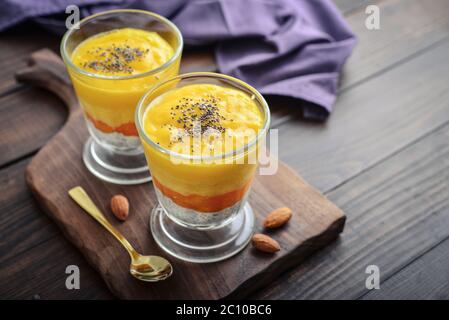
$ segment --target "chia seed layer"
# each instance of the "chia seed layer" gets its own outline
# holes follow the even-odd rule
[[[92,124],[90,120],[86,119],[87,125],[90,132],[93,136],[103,144],[110,146],[117,151],[122,151],[122,152],[139,150],[139,153],[143,152],[141,146],[139,138],[135,136],[127,136],[117,132],[105,133],[99,130]]]

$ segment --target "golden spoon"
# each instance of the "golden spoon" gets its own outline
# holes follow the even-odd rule
[[[116,228],[109,223],[87,194],[82,187],[78,186],[68,191],[71,198],[82,208],[88,213],[104,227],[123,245],[128,252],[131,258],[130,271],[131,274],[138,279],[143,281],[154,282],[166,279],[172,274],[173,269],[169,261],[159,256],[144,256],[138,253]]]

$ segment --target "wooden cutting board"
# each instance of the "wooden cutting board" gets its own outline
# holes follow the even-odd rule
[[[81,156],[83,144],[88,135],[79,107],[64,66],[58,56],[48,50],[42,50],[33,54],[28,68],[17,73],[17,79],[49,89],[60,97],[70,109],[68,121],[59,133],[41,149],[28,166],[26,174],[27,182],[38,200],[47,213],[58,225],[66,236],[83,254],[89,262],[100,274],[112,292],[119,298],[134,299],[215,299],[228,297],[239,298],[267,284],[286,269],[298,264],[312,253],[337,238],[345,223],[345,214],[284,164],[280,163],[278,173],[273,176],[256,176],[249,201],[255,212],[258,232],[263,232],[262,222],[267,213],[280,206],[287,206],[293,209],[294,215],[286,226],[269,234],[279,242],[283,249],[275,254],[266,254],[257,251],[250,245],[237,255],[227,260],[209,264],[193,264],[174,259],[158,248],[151,236],[147,222],[150,210],[157,202],[151,183],[134,186],[121,186],[105,183],[92,176],[84,166]],[[158,283],[144,283],[133,278],[129,273],[129,256],[117,241],[68,197],[67,190],[78,185],[82,186],[105,214],[108,220],[120,230],[140,253],[163,255],[173,263],[174,273],[169,279]],[[117,221],[112,215],[108,204],[111,196],[118,193],[126,195],[130,199],[131,207],[129,219],[123,223]]]

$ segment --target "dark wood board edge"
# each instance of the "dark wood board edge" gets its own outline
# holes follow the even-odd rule
[[[294,249],[293,248],[291,255],[285,256],[268,266],[265,271],[258,274],[244,282],[229,295],[224,299],[243,299],[260,289],[264,288],[281,275],[281,274],[298,265],[313,253],[339,238],[339,234],[343,231],[345,224],[346,216],[344,215],[330,225],[324,232],[317,235],[300,244]],[[320,244],[318,245],[310,245],[315,242]]]

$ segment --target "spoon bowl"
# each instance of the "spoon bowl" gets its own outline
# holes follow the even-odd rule
[[[163,280],[172,275],[173,269],[169,261],[162,257],[158,256],[147,256],[139,255],[131,259],[130,270],[131,275],[140,280],[149,282],[153,282]]]

